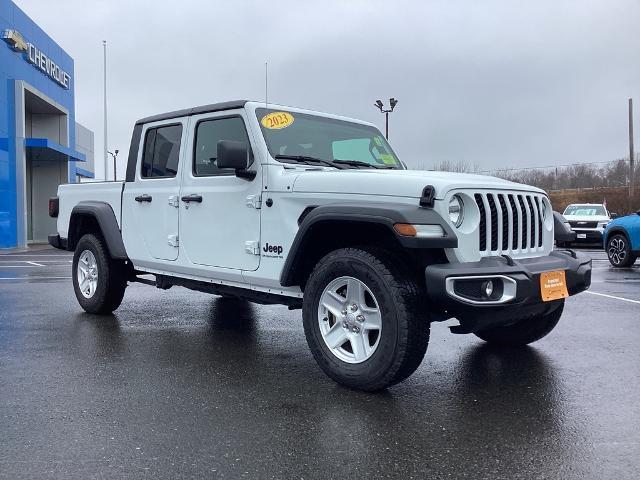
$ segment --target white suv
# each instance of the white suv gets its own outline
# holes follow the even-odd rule
[[[128,282],[143,282],[165,290],[177,286],[257,302],[300,307],[308,345],[321,368],[334,380],[357,389],[378,390],[405,379],[420,365],[427,347],[431,322],[457,318],[461,324],[451,328],[454,333],[472,333],[489,342],[519,346],[538,340],[553,330],[562,313],[565,297],[585,290],[590,285],[591,261],[570,251],[553,251],[554,217],[548,197],[541,189],[484,176],[407,170],[378,129],[367,122],[295,108],[241,100],[167,113],[139,120],[134,127],[125,181],[61,186],[50,204],[50,214],[57,217],[57,234],[50,236],[51,245],[74,251],[72,282],[80,305],[89,313],[109,313],[120,305]]]
[[[563,214],[573,230],[576,234],[576,242],[602,243],[604,229],[611,219],[611,215],[603,204],[569,204],[566,208]]]

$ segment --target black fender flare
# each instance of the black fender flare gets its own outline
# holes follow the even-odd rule
[[[288,254],[280,276],[280,282],[282,286],[292,286],[295,282],[296,269],[304,254],[305,242],[313,232],[313,228],[324,222],[334,221],[374,223],[384,226],[390,230],[403,248],[456,248],[458,244],[457,236],[448,223],[433,209],[403,204],[362,202],[351,202],[349,203],[334,203],[305,209],[298,222],[299,227]],[[423,224],[437,224],[441,226],[444,233],[443,237],[435,238],[422,238],[404,237],[396,233],[393,227],[395,223]]]
[[[93,201],[84,201],[77,204],[72,210],[70,219],[67,243],[68,243],[68,248],[72,250],[80,239],[75,227],[76,223],[83,217],[91,217],[95,219],[100,229],[110,254],[112,258],[124,260],[128,259],[121,232],[118,225],[115,214],[111,206],[107,202]]]

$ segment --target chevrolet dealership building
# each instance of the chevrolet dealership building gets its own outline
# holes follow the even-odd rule
[[[56,231],[55,220],[48,217],[48,198],[56,195],[58,185],[69,182],[78,182],[82,178],[93,178],[93,133],[75,121],[74,63],[72,58],[20,9],[9,0],[0,0],[0,80],[0,248],[23,247],[30,243],[46,242],[48,235]]]

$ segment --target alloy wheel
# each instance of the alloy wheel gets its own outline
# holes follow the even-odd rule
[[[626,243],[624,238],[620,236],[614,236],[609,243],[609,247],[607,251],[609,258],[614,265],[621,265],[624,261],[627,255],[626,248]]]
[[[382,316],[378,302],[372,292],[362,281],[350,276],[344,276],[335,279],[328,284],[320,297],[318,308],[318,319],[320,331],[325,344],[334,356],[345,362],[355,364],[364,362],[372,356],[379,344],[382,328]]]
[[[89,250],[84,250],[79,257],[77,265],[77,280],[80,292],[86,298],[92,298],[96,291],[98,282],[98,267],[96,259],[93,253]]]

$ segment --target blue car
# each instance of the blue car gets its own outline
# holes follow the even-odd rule
[[[609,260],[612,266],[617,267],[629,267],[633,265],[638,256],[640,256],[640,211],[633,214],[611,220],[607,225],[604,231],[604,239],[603,243]]]

